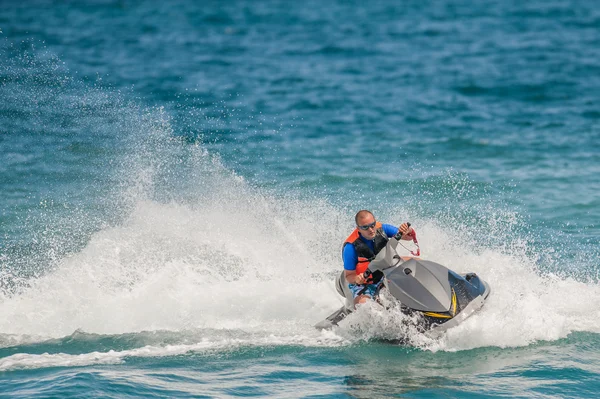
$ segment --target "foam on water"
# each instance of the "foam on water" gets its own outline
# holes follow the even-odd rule
[[[511,253],[504,248],[482,248],[464,238],[457,237],[430,220],[413,220],[427,259],[438,261],[458,271],[475,271],[492,285],[492,294],[481,311],[459,326],[438,337],[418,334],[403,327],[405,319],[371,307],[360,309],[332,332],[318,332],[311,326],[339,306],[340,299],[332,288],[332,280],[340,269],[339,252],[340,243],[349,230],[351,216],[323,202],[269,196],[233,176],[228,180],[222,180],[215,191],[198,203],[162,203],[150,200],[139,201],[133,212],[121,225],[96,232],[84,249],[62,260],[56,268],[39,278],[29,281],[29,286],[18,294],[3,294],[0,303],[0,329],[13,346],[21,335],[24,342],[66,336],[77,330],[98,334],[119,334],[154,330],[184,331],[189,329],[235,331],[269,337],[255,343],[319,345],[325,334],[337,336],[327,343],[337,345],[377,338],[396,340],[403,334],[411,334],[411,343],[430,350],[460,350],[489,346],[509,347],[527,345],[538,340],[557,340],[574,331],[600,332],[596,322],[599,314],[595,304],[600,297],[599,284],[540,273],[521,242],[515,241]],[[57,355],[41,362],[68,361]],[[106,354],[108,360],[122,355]],[[315,222],[327,229],[315,228]],[[26,362],[27,355],[18,362]]]
[[[328,269],[318,270],[317,263],[299,243],[310,244],[311,237],[300,238],[310,232],[301,225],[308,222],[301,218],[296,226],[288,224],[287,231],[276,225],[282,221],[269,210],[266,202],[256,209],[221,209],[221,203],[198,209],[180,205],[142,202],[122,226],[102,231],[94,235],[85,249],[61,262],[57,269],[30,283],[30,287],[20,295],[4,298],[2,303],[4,318],[1,323],[0,330],[9,333],[24,333],[56,337],[70,333],[79,328],[94,333],[119,333],[152,329],[174,330],[191,327],[235,328],[273,321],[287,321],[290,313],[304,319],[310,316],[314,304],[312,298],[324,287],[311,282]]]
[[[196,342],[191,344],[184,343],[180,344],[149,345],[127,350],[111,350],[104,352],[97,351],[79,354],[57,353],[45,353],[39,354],[19,353],[0,359],[0,371],[5,371],[21,369],[31,369],[51,367],[74,367],[90,365],[111,364],[116,364],[125,362],[127,358],[162,357],[183,355],[191,353],[200,354],[207,354],[226,351],[230,351],[245,347],[284,346],[306,346],[317,347],[347,344],[337,336],[326,332],[316,339],[308,343],[303,335],[290,335],[284,336],[272,335],[249,335],[243,338],[224,337],[225,334],[218,332],[211,337],[198,337]]]

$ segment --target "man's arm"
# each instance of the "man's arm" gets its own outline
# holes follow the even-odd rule
[[[347,282],[351,284],[364,284],[366,281],[363,274],[357,275],[356,271],[356,267],[358,263],[358,257],[355,250],[354,246],[350,244],[345,244],[343,251],[344,274]]]
[[[408,226],[408,224],[406,223],[402,223],[399,228],[389,224],[382,224],[382,227],[384,231],[388,237],[394,237],[397,233],[401,232],[402,234],[401,240],[411,240],[412,236],[406,235],[412,231],[412,227]]]
[[[393,237],[399,232],[398,227],[394,226],[390,224],[382,224],[382,228],[388,237]]]

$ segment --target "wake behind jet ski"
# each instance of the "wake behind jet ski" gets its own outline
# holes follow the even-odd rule
[[[419,316],[420,326],[423,330],[433,329],[444,330],[456,326],[482,307],[491,291],[489,285],[474,273],[459,274],[437,263],[416,258],[405,260],[397,252],[399,241],[394,237],[389,239],[386,245],[369,264],[365,275],[376,281],[383,278],[385,286],[393,297],[401,303],[400,309],[402,313]],[[336,278],[335,285],[337,292],[346,299],[343,306],[314,327],[320,329],[326,329],[333,328],[354,310],[354,301],[343,272]]]

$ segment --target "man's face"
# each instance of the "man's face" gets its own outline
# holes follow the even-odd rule
[[[366,214],[358,219],[358,230],[360,235],[369,240],[373,240],[376,234],[375,219],[372,214]]]

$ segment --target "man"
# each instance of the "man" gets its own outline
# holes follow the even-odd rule
[[[372,299],[376,297],[384,279],[382,279],[376,283],[368,280],[364,274],[370,262],[386,245],[390,237],[398,235],[397,239],[411,240],[413,229],[405,222],[398,228],[392,225],[376,222],[374,215],[369,210],[361,210],[355,215],[356,228],[345,241],[342,251],[343,260],[345,272],[345,277],[354,298],[354,305],[365,302],[370,298]]]

